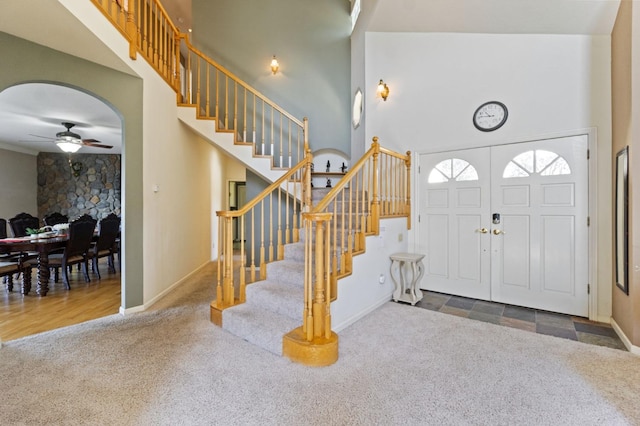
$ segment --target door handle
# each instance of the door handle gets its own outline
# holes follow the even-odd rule
[[[498,229],[494,229],[493,232],[494,235],[506,234],[507,233]]]
[[[489,232],[488,229],[483,227],[484,228],[476,229],[476,233],[477,232],[484,234],[488,233]]]

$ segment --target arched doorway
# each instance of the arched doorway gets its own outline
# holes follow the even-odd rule
[[[122,115],[104,100],[82,89],[52,82],[26,82],[8,87],[0,93],[0,148],[6,161],[17,161],[29,165],[15,184],[22,185],[22,189],[10,197],[4,196],[5,201],[0,208],[0,217],[8,218],[24,210],[40,218],[55,211],[72,219],[86,213],[98,220],[113,212],[124,219],[122,197],[124,189],[121,166],[124,139]],[[26,296],[20,295],[20,285],[15,285],[12,293],[3,288],[3,301],[10,316],[3,326],[4,340],[76,323],[118,312],[121,304],[121,295],[124,282],[121,278],[117,264],[117,274],[107,274],[104,262],[101,267],[103,279],[99,281],[95,274],[91,275],[92,282],[86,284],[80,278],[73,283],[71,291],[66,291],[61,283],[49,283],[53,291],[41,298],[33,292]],[[82,144],[75,153],[63,152],[56,143],[56,136],[66,131],[81,136]],[[30,184],[29,168],[35,166],[33,181],[36,187]],[[13,322],[22,324],[19,332],[11,326]],[[4,185],[6,191],[11,191],[14,185]],[[1,176],[3,180],[11,179],[9,175]],[[51,307],[63,304],[62,308]]]

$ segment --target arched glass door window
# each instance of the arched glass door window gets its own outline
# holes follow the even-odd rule
[[[478,180],[478,174],[475,168],[471,164],[464,160],[456,158],[452,158],[441,161],[431,171],[428,178],[428,183],[440,183],[447,182],[451,180],[458,181],[471,181]]]
[[[565,159],[554,152],[543,150],[531,150],[520,154],[510,160],[503,172],[503,178],[508,178],[527,177],[533,174],[538,174],[542,176],[548,176],[567,175],[571,174],[571,168]]]

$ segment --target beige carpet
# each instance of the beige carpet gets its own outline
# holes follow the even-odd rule
[[[340,334],[340,358],[337,364],[322,369],[300,366],[252,345],[212,325],[208,319],[208,304],[214,295],[210,269],[149,311],[126,317],[114,316],[9,342],[0,350],[0,423],[4,425],[420,425],[606,425],[640,424],[640,358],[629,353],[488,324],[390,302]]]

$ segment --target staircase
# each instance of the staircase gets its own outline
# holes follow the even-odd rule
[[[143,0],[123,3],[118,0],[90,0],[129,41],[129,58],[142,55],[176,93],[179,119],[272,184],[238,211],[216,211],[218,226],[218,265],[215,283],[216,298],[211,302],[211,320],[226,330],[270,351],[307,365],[328,365],[338,360],[338,337],[331,325],[331,303],[337,299],[338,280],[353,273],[353,256],[365,252],[366,235],[379,235],[381,218],[406,218],[410,227],[410,153],[402,154],[382,148],[375,136],[371,148],[332,189],[320,188],[311,190],[311,173],[313,161],[308,139],[308,122],[294,117],[222,66],[196,49],[169,19],[159,0]],[[363,315],[377,303],[365,295],[381,293],[367,286],[378,277],[363,279],[370,271],[361,271],[358,277],[359,294],[350,294],[349,303],[337,302],[342,318]],[[241,231],[239,249],[234,249],[234,222]],[[379,251],[375,269],[388,260],[388,254]],[[384,302],[391,294],[385,290],[377,297]]]
[[[268,278],[246,286],[246,302],[226,309],[222,312],[222,328],[247,341],[263,348],[277,355],[282,355],[283,336],[290,331],[300,326],[303,312],[304,294],[305,242],[301,241],[285,245],[284,250],[284,259],[266,264]],[[323,188],[313,188],[311,201],[315,204],[323,198],[330,190]]]

